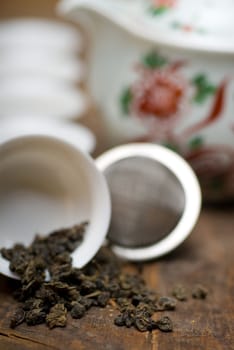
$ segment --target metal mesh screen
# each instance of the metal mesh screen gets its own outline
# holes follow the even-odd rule
[[[183,212],[185,203],[185,198],[183,189],[179,181],[171,171],[159,162],[145,157],[129,157],[115,163],[106,169],[105,173],[110,190],[112,203],[112,218],[108,237],[112,243],[127,247],[141,247],[150,245],[157,242],[170,233],[177,224]]]

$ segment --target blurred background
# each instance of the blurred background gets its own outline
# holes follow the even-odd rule
[[[48,0],[35,1],[29,0],[0,1],[0,144],[13,137],[37,133],[60,137],[96,157],[106,149],[118,144],[138,141],[158,143],[177,152],[192,166],[200,181],[204,199],[208,202],[225,202],[233,201],[234,195],[233,101],[234,83],[233,77],[234,29],[232,15],[233,1],[201,0],[196,2],[181,0],[103,1],[109,21],[103,20],[104,16],[94,16],[90,21],[86,14],[64,1]],[[89,43],[88,36],[76,22],[66,21],[66,17],[84,22],[91,34]],[[64,16],[58,17],[56,10],[58,3]],[[121,21],[124,13],[127,21]],[[91,100],[91,95],[95,98],[96,104]],[[113,18],[119,12],[120,16]]]
[[[88,45],[86,38],[79,25],[72,23],[67,24],[65,19],[59,18],[56,14],[56,7],[59,1],[51,0],[32,1],[28,0],[0,1],[0,18],[1,22],[0,29],[1,62],[0,75],[0,102],[1,106],[0,117],[0,143],[19,134],[25,134],[40,130],[41,133],[59,134],[65,139],[72,140],[85,151],[91,153],[95,156],[109,146],[105,144],[103,130],[104,126],[101,118],[87,93],[86,84],[86,60]],[[36,23],[24,23],[27,18],[49,21],[42,26],[40,22]],[[50,26],[51,20],[62,25],[61,28]],[[21,30],[17,25],[21,19]],[[51,50],[47,49],[51,44]]]

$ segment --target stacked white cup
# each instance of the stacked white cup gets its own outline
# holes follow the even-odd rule
[[[87,101],[84,94],[79,86],[85,76],[85,66],[80,56],[82,49],[82,36],[77,28],[63,23],[50,20],[35,18],[15,19],[0,22],[0,144],[14,137],[31,134],[55,136],[74,144],[86,152],[91,152],[95,145],[95,139],[90,130],[72,121],[83,115],[87,107]]]

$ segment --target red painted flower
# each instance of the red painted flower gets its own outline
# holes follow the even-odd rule
[[[175,5],[176,1],[177,0],[152,0],[152,3],[154,7],[173,7]]]
[[[148,70],[144,71],[140,79],[133,87],[133,105],[132,103],[133,110],[139,117],[154,117],[161,120],[176,116],[180,111],[182,105],[182,101],[185,94],[186,83],[181,74],[169,67],[156,70]]]

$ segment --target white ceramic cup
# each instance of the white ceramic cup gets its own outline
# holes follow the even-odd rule
[[[96,139],[94,133],[89,129],[81,124],[68,121],[60,120],[56,120],[48,116],[48,119],[44,116],[38,116],[34,117],[34,115],[20,116],[17,115],[13,116],[2,117],[0,121],[0,144],[4,143],[12,139],[17,137],[34,135],[49,136],[58,138],[67,142],[78,148],[84,152],[91,153],[95,149],[96,143]]]
[[[44,115],[45,117],[49,116],[60,119],[68,119],[77,118],[83,114],[87,107],[87,101],[83,92],[77,89],[69,84],[65,84],[48,78],[34,77],[25,77],[21,78],[6,78],[0,80],[0,116],[15,115],[27,115],[31,114],[35,116],[37,115],[40,117]]]
[[[14,19],[0,22],[0,51],[10,47],[14,47],[18,49],[21,49],[25,47],[29,47],[33,50],[39,47],[47,51],[60,52],[80,52],[82,48],[83,44],[82,36],[76,27],[60,22],[38,18],[22,18],[20,19]]]
[[[78,83],[82,81],[85,75],[85,64],[76,55],[72,54],[62,53],[58,55],[56,52],[49,52],[39,48],[31,50],[31,47],[27,47],[18,49],[14,47],[0,51],[0,79],[9,78],[21,78],[25,76],[30,77],[39,77],[52,78],[55,80],[74,83]]]
[[[27,136],[13,139],[0,146],[0,220],[1,224],[0,247],[9,247],[18,242],[29,244],[32,240],[36,233],[47,234],[53,230],[73,225],[88,220],[89,224],[86,231],[83,242],[73,254],[73,264],[77,267],[82,267],[97,253],[105,238],[109,226],[111,207],[109,193],[104,175],[97,169],[92,159],[73,146],[58,139],[44,136]],[[0,257],[0,272],[8,276],[16,278],[9,269],[9,262]]]

